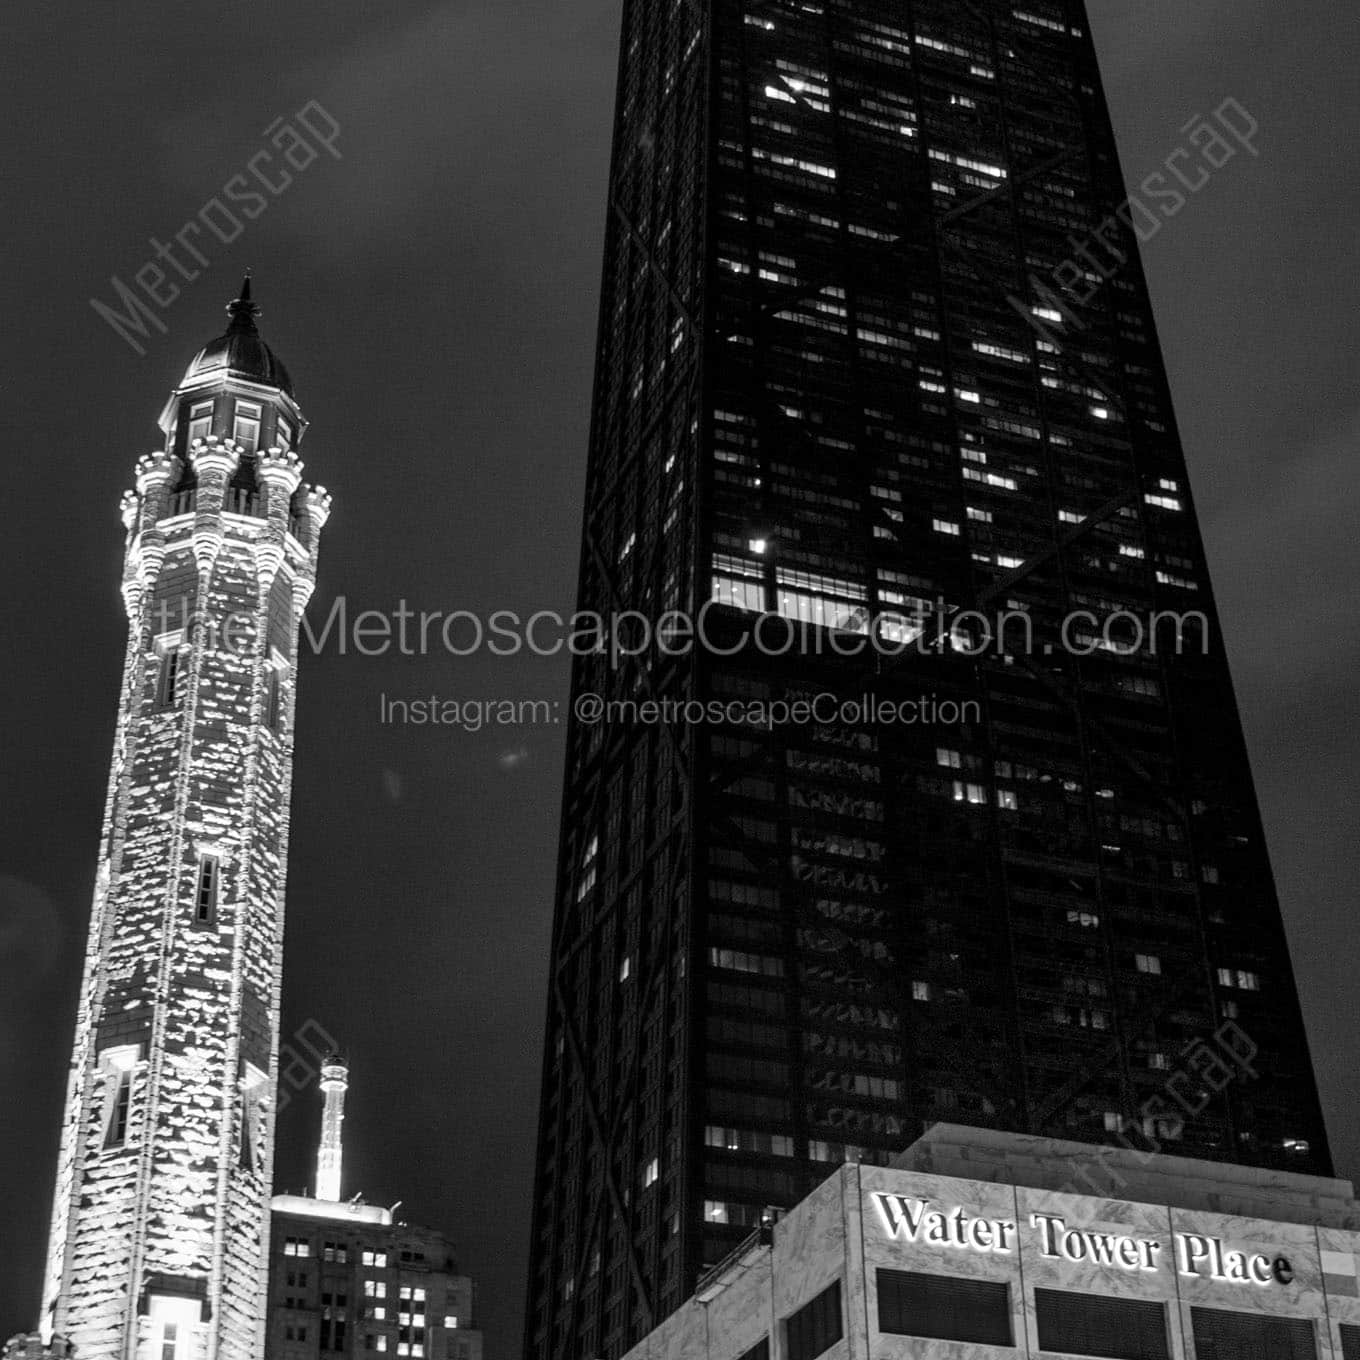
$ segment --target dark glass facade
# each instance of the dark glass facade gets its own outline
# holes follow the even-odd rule
[[[939,1118],[1306,1172],[1327,1171],[1328,1154],[1282,925],[1133,227],[1175,215],[1169,175],[1121,214],[1125,193],[1084,11],[1072,0],[626,0],[580,583],[583,610],[705,613],[711,648],[578,659],[572,689],[618,701],[818,701],[815,722],[651,722],[619,712],[569,731],[535,1196],[526,1355],[614,1358],[685,1299],[703,1273],[755,1229],[766,1206],[792,1205],[844,1158],[884,1161]],[[922,722],[840,714],[838,701],[913,704]]]

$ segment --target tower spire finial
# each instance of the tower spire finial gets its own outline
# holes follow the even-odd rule
[[[321,1139],[318,1151],[316,1199],[328,1201],[340,1201],[343,1152],[342,1133],[345,1094],[348,1086],[348,1066],[340,1055],[332,1055],[322,1064],[320,1085],[325,1097]]]
[[[252,301],[251,286],[251,274],[247,269],[237,298],[228,304],[226,309],[231,320],[229,331],[256,332],[255,319],[260,313],[260,308]]]

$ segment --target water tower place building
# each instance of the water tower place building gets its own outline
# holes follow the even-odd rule
[[[991,1360],[1042,1356],[1046,1360],[1353,1360],[1360,1355],[1360,1213],[1349,1182],[940,1124],[887,1167],[846,1164],[780,1220],[757,1233],[705,1278],[688,1302],[628,1353],[628,1360]]]

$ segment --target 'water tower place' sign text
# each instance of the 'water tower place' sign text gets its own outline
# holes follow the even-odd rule
[[[1007,1255],[1014,1251],[1022,1238],[1018,1224],[1012,1220],[973,1215],[961,1206],[939,1207],[929,1200],[879,1192],[872,1195],[889,1236],[921,1245]],[[1158,1272],[1166,1256],[1166,1244],[1153,1238],[1071,1226],[1058,1214],[1031,1213],[1027,1226],[1041,1256],[1135,1272]],[[1295,1275],[1288,1259],[1233,1249],[1217,1237],[1189,1232],[1172,1233],[1170,1256],[1178,1273],[1230,1284],[1261,1286],[1291,1283]]]

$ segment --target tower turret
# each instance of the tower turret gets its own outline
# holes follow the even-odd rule
[[[255,1360],[262,1350],[271,1174],[298,629],[314,584],[320,533],[331,504],[325,491],[304,486],[297,447],[306,428],[286,369],[260,337],[248,278],[229,308],[229,328],[195,356],[162,412],[162,445],[136,463],[136,488],[121,501],[126,545],[122,587],[129,633],[58,1171],[41,1331],[69,1338],[82,1360]]]
[[[340,1058],[332,1057],[322,1066],[320,1084],[324,1097],[321,1139],[318,1152],[316,1198],[320,1200],[338,1201],[341,1196],[342,1165],[343,1159],[342,1135],[345,1096],[348,1088],[348,1067]]]

